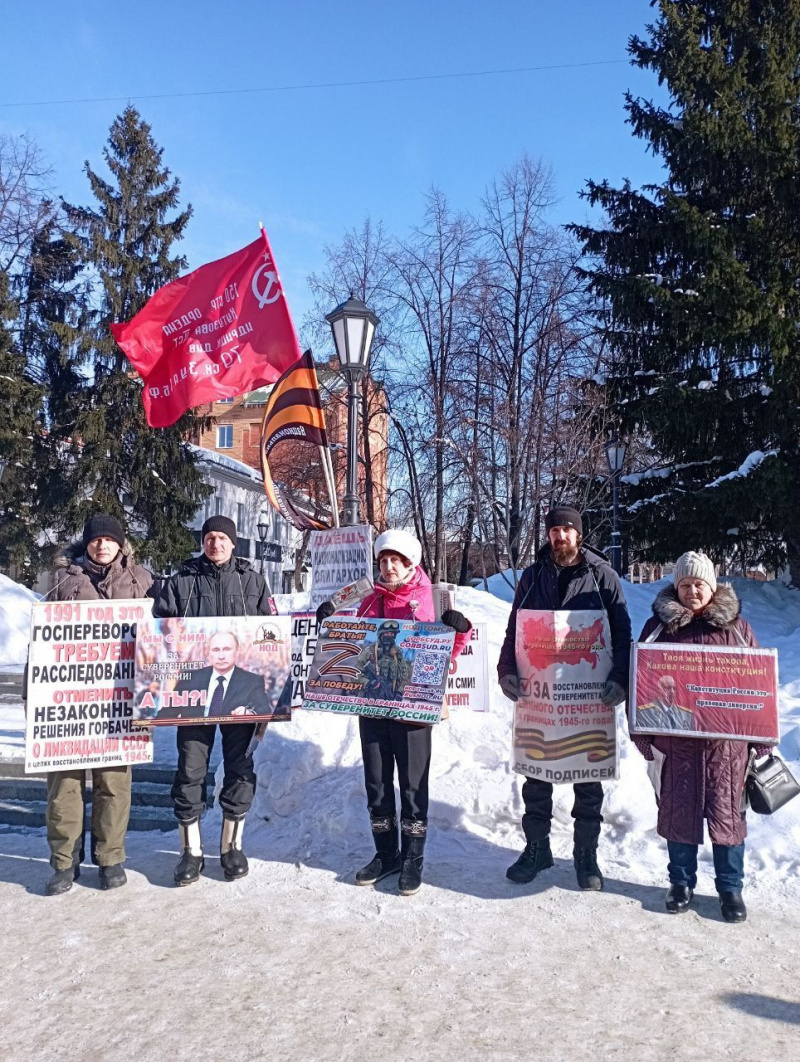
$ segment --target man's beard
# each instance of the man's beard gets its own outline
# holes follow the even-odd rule
[[[577,558],[579,553],[579,546],[574,547],[566,543],[551,546],[554,562],[560,566],[568,566],[574,562]]]

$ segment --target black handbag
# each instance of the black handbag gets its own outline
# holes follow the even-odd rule
[[[776,755],[770,754],[763,763],[755,765],[753,753],[746,781],[746,791],[749,804],[753,811],[762,815],[771,815],[800,793],[800,784],[794,777],[783,760]]]

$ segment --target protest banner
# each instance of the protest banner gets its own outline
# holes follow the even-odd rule
[[[778,697],[778,650],[668,643],[634,643],[632,652],[629,715],[632,730],[637,733],[679,735],[683,737],[736,739],[768,744],[779,740]]]
[[[291,656],[291,704],[293,710],[302,706],[306,683],[314,656],[317,641],[318,627],[315,613],[296,613],[291,615],[292,625]]]
[[[378,618],[333,616],[324,621],[318,634],[315,655],[305,688],[303,708],[331,712],[390,718],[410,722],[436,723],[440,719],[449,664],[454,638],[454,630],[441,624]]]
[[[150,601],[133,600],[36,603],[33,607],[26,698],[26,773],[34,773],[85,768],[95,768],[152,762],[153,756],[152,736],[133,729],[134,701],[134,659],[137,625],[150,613]]]
[[[513,735],[513,770],[529,777],[560,784],[607,780],[618,778],[618,755],[616,739],[616,713],[614,707],[603,705],[599,698],[612,665],[611,637],[606,613],[600,610],[546,611],[520,609],[517,614],[516,659],[520,685],[520,697],[516,704]]]
[[[487,625],[482,623],[473,624],[469,640],[460,654],[451,661],[449,669],[444,702],[448,710],[456,707],[469,709],[480,712],[489,711],[489,696],[487,642]]]
[[[312,531],[310,544],[312,575],[311,608],[315,609],[324,601],[330,600],[336,591],[365,579],[372,585],[373,564],[372,547],[372,533],[370,525],[356,525],[347,527]]]
[[[258,617],[156,618],[151,616],[139,623],[136,644],[134,720],[136,726],[196,724],[276,722],[290,720],[291,710],[287,695],[282,697],[290,671],[291,619],[287,616]]]

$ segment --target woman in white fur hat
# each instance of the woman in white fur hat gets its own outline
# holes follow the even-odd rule
[[[354,876],[358,885],[371,885],[394,873],[400,873],[399,889],[400,895],[411,895],[420,889],[428,818],[428,780],[431,756],[432,727],[426,724],[408,723],[392,719],[360,716],[359,723],[368,805],[376,856]],[[392,620],[407,619],[433,623],[435,616],[431,582],[420,565],[422,549],[416,537],[404,530],[387,530],[375,540],[374,553],[380,572],[373,591],[359,606],[358,615],[386,619],[385,648],[386,677],[391,678],[394,637]],[[442,622],[456,630],[453,656],[458,655],[470,637],[471,623],[460,611],[448,610],[443,613]],[[398,777],[401,808],[401,827],[399,848],[394,783],[395,771]],[[332,602],[322,602],[317,611],[318,622],[334,613]],[[403,666],[398,656],[396,667]]]

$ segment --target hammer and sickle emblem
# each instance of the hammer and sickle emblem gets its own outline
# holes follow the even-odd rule
[[[265,305],[273,303],[280,297],[281,291],[275,271],[270,268],[270,263],[265,262],[254,272],[252,280],[252,291],[258,303],[259,309],[263,309]],[[266,281],[263,291],[259,289],[259,281],[263,273]]]

